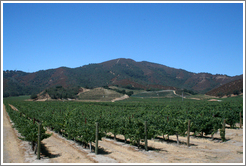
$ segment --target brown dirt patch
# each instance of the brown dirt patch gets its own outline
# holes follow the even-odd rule
[[[189,99],[200,100],[199,98],[198,98],[191,98]]]
[[[165,140],[161,137],[155,138],[157,139],[148,140],[148,146],[150,150],[146,151],[143,149],[139,149],[135,146],[132,146],[124,142],[124,136],[120,135],[117,135],[117,139],[121,141],[115,141],[112,139],[104,139],[99,142],[100,147],[110,154],[107,155],[113,158],[119,162],[124,163],[188,163],[243,163],[243,129],[226,129],[226,142],[221,142],[219,132],[214,135],[215,140],[211,140],[210,136],[206,136],[202,138],[191,136],[190,141],[191,146],[187,148],[187,138],[179,136],[180,144],[181,145],[177,145],[176,140],[176,136],[170,136],[169,141]]]
[[[125,94],[124,96],[118,98],[114,98],[116,99],[110,100],[113,102],[126,99],[130,97],[129,96]]]
[[[219,101],[216,99],[209,99],[211,100],[207,100],[210,101]]]

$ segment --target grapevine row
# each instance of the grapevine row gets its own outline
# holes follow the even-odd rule
[[[13,127],[16,128],[21,135],[19,138],[19,139],[30,142],[32,146],[33,151],[35,147],[36,144],[37,146],[38,138],[38,124],[36,123],[32,123],[34,122],[27,117],[28,116],[23,116],[22,113],[18,112],[14,110],[7,104],[5,104],[6,111],[7,111],[10,118],[13,124]],[[51,136],[51,134],[46,134],[45,131],[46,131],[42,126],[40,131],[41,135],[41,140],[45,139]]]
[[[197,135],[212,135],[222,128],[222,123],[225,118],[227,123],[232,127],[241,120],[239,118],[239,112],[243,117],[242,107],[242,103],[231,103],[227,102],[223,103],[213,103],[203,102],[205,103],[188,102],[172,104],[168,104],[164,103],[163,105],[158,104],[120,103],[92,103],[70,102],[17,102],[11,103],[30,118],[39,119],[45,127],[49,127],[54,131],[58,132],[69,139],[73,139],[88,144],[95,141],[95,122],[99,122],[99,139],[105,136],[110,132],[115,135],[120,134],[124,136],[125,140],[129,139],[131,143],[135,143],[139,146],[141,141],[145,139],[144,122],[147,121],[148,127],[147,138],[150,139],[162,135],[176,135],[178,140],[178,135],[185,136],[187,133],[187,127],[189,119],[190,121],[190,131]]]

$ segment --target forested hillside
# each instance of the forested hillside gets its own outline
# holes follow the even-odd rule
[[[39,93],[47,88],[58,86],[63,86],[64,88],[80,87],[92,88],[113,85],[130,88],[137,89],[153,90],[160,89],[174,89],[178,88],[191,90],[195,92],[205,93],[212,89],[220,86],[226,83],[243,78],[243,75],[231,77],[226,75],[214,75],[207,73],[194,73],[186,71],[182,69],[177,69],[154,63],[144,61],[140,62],[137,62],[131,59],[120,58],[101,63],[85,65],[77,68],[73,68],[61,67],[56,69],[42,70],[32,73],[28,73],[20,71],[3,71],[3,87],[4,97],[28,94]]]

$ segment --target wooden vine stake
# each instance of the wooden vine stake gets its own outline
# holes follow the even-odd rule
[[[223,120],[223,124],[224,136],[224,140],[225,138],[225,129],[226,119]]]
[[[145,121],[145,151],[148,151],[148,147],[147,134],[147,121]]]
[[[226,140],[225,137],[225,125],[226,119],[223,120],[222,129],[220,130],[220,134],[222,142],[224,142]]]
[[[114,141],[116,141],[116,134],[114,134]]]
[[[37,152],[37,159],[40,160],[40,156],[41,142],[41,125],[42,124],[38,123],[38,145],[37,149],[38,147]]]
[[[167,124],[169,121],[169,117],[167,115]],[[169,134],[167,134],[167,138],[169,142]]]
[[[98,122],[96,122],[96,130],[95,137],[96,135],[95,139],[96,137],[95,144],[95,153],[97,156],[98,152]]]
[[[90,152],[92,152],[91,143],[92,145],[91,141],[89,144],[90,150]]]
[[[190,120],[188,120],[188,125],[187,138],[187,145],[189,148],[190,144]]]
[[[179,137],[178,132],[176,132],[177,144],[178,146],[179,144],[179,140],[178,135]]]
[[[239,112],[240,120],[240,130],[242,127],[242,123],[241,112]]]

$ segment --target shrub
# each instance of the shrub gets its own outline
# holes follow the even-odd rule
[[[9,97],[9,93],[8,92],[4,92],[3,95],[3,97]]]
[[[234,90],[233,93],[235,95],[239,95],[240,93],[240,91],[238,90]]]
[[[231,97],[231,93],[229,92],[228,91],[226,95],[228,96],[226,97]]]
[[[224,96],[224,93],[222,92],[220,92],[216,95],[221,98],[222,97]]]
[[[30,98],[32,99],[36,99],[37,98],[37,94],[32,94]]]
[[[133,94],[133,91],[130,91],[126,93],[129,97],[130,96]]]

